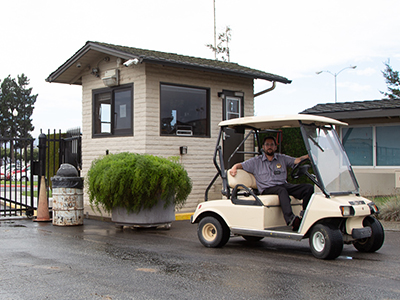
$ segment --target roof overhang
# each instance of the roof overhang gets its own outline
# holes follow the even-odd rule
[[[141,62],[171,66],[195,70],[207,71],[221,74],[238,76],[247,78],[258,79],[262,79],[275,82],[288,83],[292,82],[284,77],[252,69],[235,64],[228,63],[225,68],[223,63],[217,64],[210,60],[193,58],[194,63],[188,59],[184,59],[180,60],[179,58],[190,58],[186,56],[171,54],[171,57],[166,56],[165,53],[146,50],[142,50],[145,55],[140,55],[140,49],[124,47],[89,41],[68,60],[46,78],[46,82],[52,82],[81,85],[82,83],[82,76],[92,69],[107,56],[111,56],[121,58],[122,60],[137,59]],[[131,53],[127,50],[135,49],[136,53]],[[158,57],[157,53],[161,54]]]
[[[341,120],[364,119],[371,118],[376,118],[399,117],[400,115],[400,110],[399,108],[395,109],[389,109],[385,108],[387,109],[377,109],[353,111],[326,112],[321,112],[317,114],[323,116]]]
[[[47,82],[52,82],[82,85],[81,77],[86,73],[100,61],[104,59],[105,55],[113,56],[121,58],[126,60],[130,59],[139,58],[136,56],[127,54],[95,43],[89,42],[77,52],[69,59],[63,64],[55,71],[49,75],[46,79]],[[78,68],[78,62],[81,65]]]

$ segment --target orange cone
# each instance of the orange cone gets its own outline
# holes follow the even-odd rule
[[[39,193],[38,205],[37,212],[37,218],[33,221],[43,222],[47,222],[51,221],[51,220],[49,216],[49,211],[47,199],[47,194],[45,181],[45,177],[43,175],[41,178],[41,183]]]

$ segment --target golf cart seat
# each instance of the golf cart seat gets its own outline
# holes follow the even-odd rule
[[[228,185],[229,183],[230,188],[234,189],[238,185],[243,185],[251,189],[256,190],[257,188],[256,182],[255,178],[253,174],[249,173],[242,169],[237,169],[237,173],[235,177],[230,174],[230,170],[227,171]],[[278,195],[257,195],[257,196],[265,206],[270,207],[276,206],[280,206],[279,198]],[[297,199],[290,195],[291,201],[291,205],[302,205],[302,200]],[[252,195],[248,196],[241,196],[239,200],[254,200]],[[237,187],[240,189],[242,187]]]

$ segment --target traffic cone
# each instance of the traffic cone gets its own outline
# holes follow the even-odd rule
[[[43,175],[41,178],[41,183],[39,193],[38,205],[37,212],[37,216],[35,220],[34,218],[34,221],[41,222],[47,222],[51,221],[50,217],[49,216],[49,211],[47,199],[47,194],[45,181],[45,177]]]

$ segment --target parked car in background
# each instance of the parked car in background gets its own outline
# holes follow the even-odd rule
[[[15,169],[11,172],[11,179],[14,181],[19,181],[24,180],[29,181],[31,177],[31,169],[30,165],[27,165],[27,166]]]
[[[16,169],[16,165],[14,164],[9,164],[6,166],[5,175],[5,179],[10,179],[11,177],[11,175],[13,171],[14,170]]]

